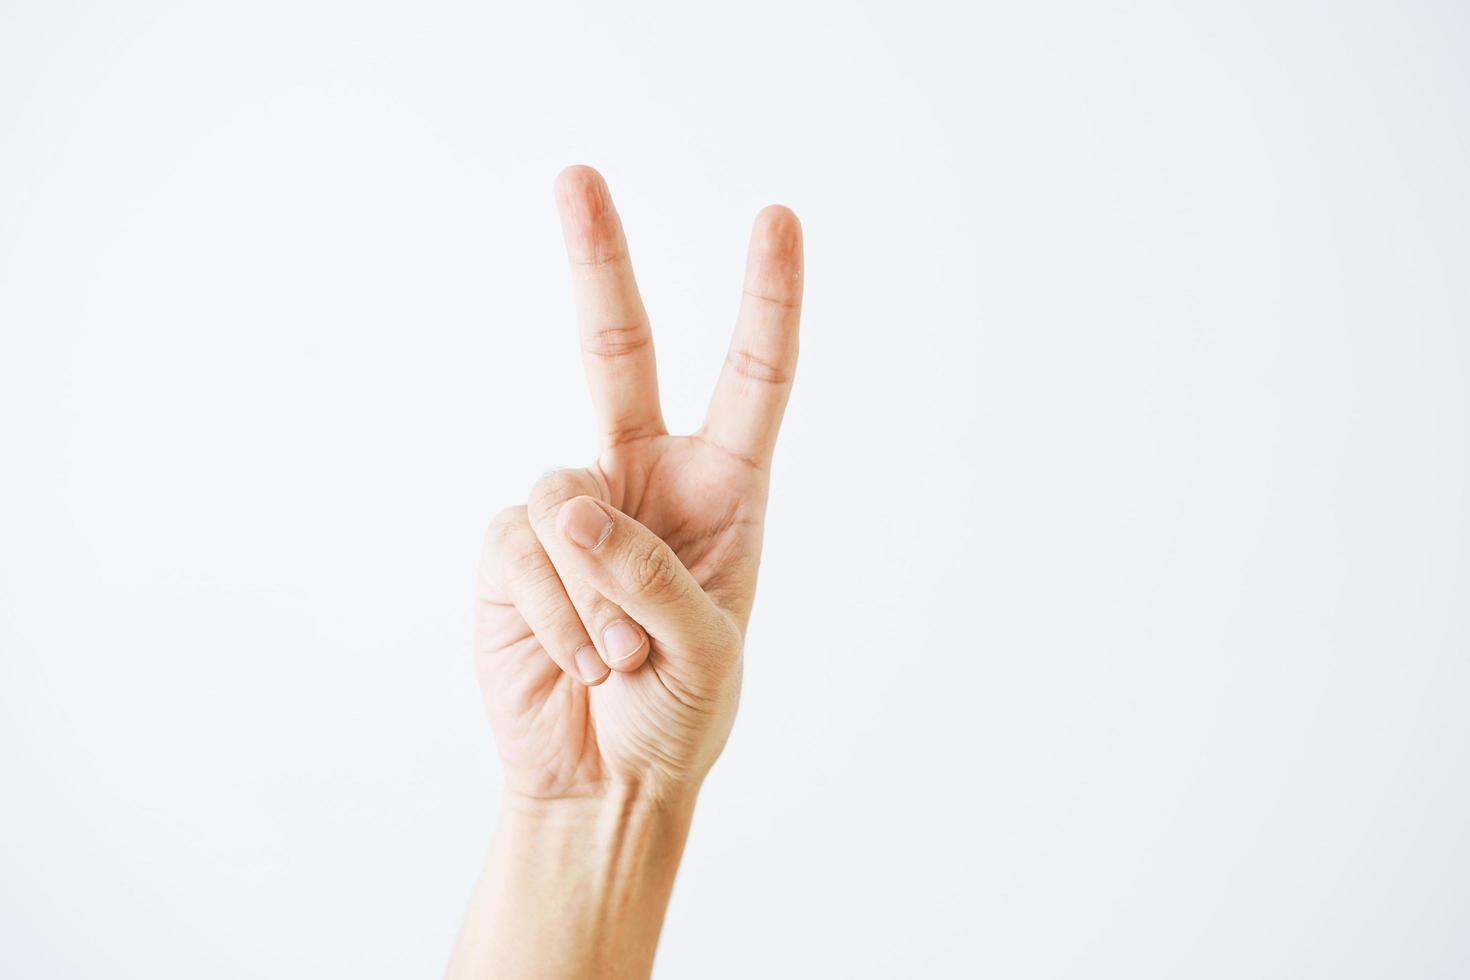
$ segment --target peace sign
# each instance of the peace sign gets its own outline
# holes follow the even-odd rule
[[[558,176],[556,194],[570,261],[584,368],[599,424],[597,460],[585,469],[556,471],[538,481],[527,505],[502,511],[488,532],[477,602],[477,664],[511,792],[538,798],[600,794],[612,787],[654,797],[692,793],[724,745],[738,700],[743,634],[754,596],[772,452],[794,377],[803,278],[801,228],[793,212],[769,206],[756,217],[734,335],[702,428],[689,436],[670,436],[661,417],[652,329],[635,280],[626,237],[604,180],[590,167],[571,167]]]

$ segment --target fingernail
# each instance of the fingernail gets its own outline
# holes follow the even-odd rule
[[[586,684],[591,685],[601,681],[607,673],[608,669],[601,658],[592,646],[586,645],[577,650],[574,657],[574,661],[579,674]]]
[[[613,523],[606,513],[588,498],[583,497],[573,499],[565,505],[564,529],[567,536],[573,543],[586,550],[594,550],[601,545],[612,531]]]
[[[603,633],[604,645],[609,661],[615,663],[623,661],[631,657],[640,650],[644,642],[643,634],[638,628],[625,621],[616,621],[605,628]]]

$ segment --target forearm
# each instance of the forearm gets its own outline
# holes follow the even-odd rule
[[[652,802],[627,789],[601,797],[554,800],[530,800],[512,795],[505,797],[486,866],[477,883],[448,973],[449,980],[547,978],[645,978],[650,973],[658,937],[692,815],[694,798]]]

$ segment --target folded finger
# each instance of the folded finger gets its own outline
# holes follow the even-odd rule
[[[547,654],[568,675],[590,686],[600,684],[608,675],[608,668],[586,632],[581,618],[563,586],[560,578],[530,524],[525,506],[502,511],[492,523],[486,537],[485,560],[487,576],[514,606]]]
[[[601,657],[610,669],[625,672],[637,670],[647,660],[651,647],[646,631],[616,603],[604,595],[578,571],[566,554],[564,543],[555,532],[555,515],[561,504],[569,499],[588,494],[602,495],[602,486],[588,470],[556,470],[545,475],[534,485],[527,509],[528,518],[538,539],[561,579],[564,588]]]

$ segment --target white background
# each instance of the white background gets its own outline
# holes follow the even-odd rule
[[[1470,22],[1459,4],[609,4],[8,4],[0,8],[0,495],[0,974],[18,978],[430,977],[441,971],[494,816],[500,776],[470,667],[470,592],[482,526],[549,466],[589,460],[593,447],[549,182],[572,161],[602,168],[622,209],[655,327],[670,425],[697,425],[734,319],[748,222],[763,203],[787,202],[805,219],[809,265],[802,365],[779,455],[741,719],[705,794],[661,944],[659,977],[1464,977],[1470,970],[1470,395]]]

